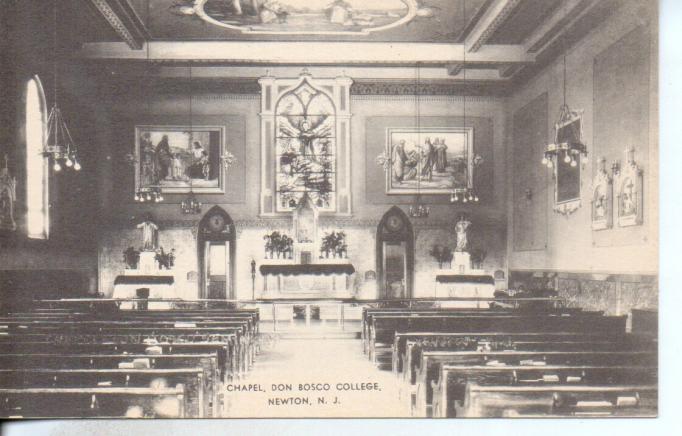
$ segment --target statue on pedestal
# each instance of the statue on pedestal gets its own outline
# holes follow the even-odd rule
[[[10,176],[8,166],[8,159],[6,154],[5,157],[4,167],[0,171],[0,230],[16,231],[16,223],[14,219],[14,206],[16,199],[16,178]]]
[[[158,247],[158,226],[153,222],[150,214],[146,214],[144,220],[144,221],[137,225],[137,228],[142,230],[143,241],[142,248],[143,251],[150,251],[154,252]]]
[[[467,232],[469,227],[472,223],[461,214],[459,219],[455,226],[456,238],[456,245],[455,252],[467,252],[468,248],[468,243]]]

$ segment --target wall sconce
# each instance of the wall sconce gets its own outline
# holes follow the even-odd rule
[[[524,196],[527,201],[531,201],[533,196],[533,193],[531,189],[530,188],[526,188],[524,192]]]

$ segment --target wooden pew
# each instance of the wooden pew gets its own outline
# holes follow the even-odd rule
[[[463,308],[444,308],[432,307],[430,308],[364,308],[362,314],[362,336],[363,342],[369,339],[369,329],[373,322],[374,316],[384,316],[407,317],[419,315],[434,315],[447,314],[470,315],[483,314],[481,315],[512,314],[519,314],[523,313],[536,314],[550,314],[568,316],[581,313],[586,314],[602,315],[604,311],[584,311],[579,308],[555,308],[551,307],[534,309],[516,308],[503,309],[497,308],[485,308],[481,309]]]
[[[574,417],[578,418],[614,416],[619,417],[657,417],[657,396],[658,390],[656,385],[628,385],[582,386],[554,385],[540,386],[482,386],[475,383],[467,383],[465,395],[462,407],[456,407],[456,416],[461,417],[543,417]]]
[[[211,399],[211,393],[217,393],[208,385],[203,368],[157,369],[47,369],[39,368],[33,369],[0,369],[0,389],[69,388],[86,388],[102,386],[109,387],[165,387],[184,386],[184,391],[187,398],[186,410],[184,416],[190,418],[211,417],[210,404],[218,404],[215,396]]]
[[[0,389],[0,417],[13,418],[21,417],[26,418],[36,417],[41,418],[70,418],[93,417],[103,418],[124,417],[131,411],[131,407],[137,408],[144,416],[153,417],[182,418],[186,416],[186,397],[182,385],[171,388],[94,387],[86,388],[41,388],[19,389]]]
[[[43,353],[66,354],[145,354],[156,353],[160,347],[160,354],[166,355],[171,354],[206,354],[217,353],[218,359],[218,380],[224,383],[234,379],[232,373],[234,364],[231,362],[229,345],[221,342],[203,342],[181,343],[158,342],[153,344],[135,343],[106,343],[102,342],[92,343],[63,342],[57,344],[47,341],[34,341],[21,342],[17,341],[12,343],[0,343],[0,354],[39,354]]]
[[[413,354],[413,347],[447,348],[456,345],[463,349],[465,348],[476,349],[483,347],[488,349],[502,346],[509,347],[522,348],[529,344],[537,344],[538,348],[544,343],[547,350],[557,347],[568,349],[573,342],[579,345],[588,342],[599,343],[606,347],[620,347],[632,341],[623,336],[618,336],[614,338],[598,332],[591,334],[564,332],[478,332],[468,333],[446,332],[395,332],[392,348],[391,367],[393,372],[400,377],[404,370],[404,366]]]
[[[402,316],[398,317],[381,315],[375,316],[369,328],[369,357],[373,363],[377,364],[377,351],[383,351],[390,350],[396,331],[407,332],[411,331],[482,332],[572,332],[588,333],[597,331],[614,336],[625,333],[626,316],[617,317],[581,314],[568,316],[519,314],[515,315],[504,314],[498,315],[467,315],[443,314],[441,315],[432,315]]]
[[[552,365],[540,366],[524,365],[502,366],[453,365],[445,364],[440,368],[440,375],[437,381],[432,382],[433,394],[433,410],[432,417],[438,417],[442,418],[459,416],[455,412],[456,404],[463,408],[468,408],[470,416],[475,413],[473,404],[464,405],[466,387],[468,383],[476,383],[482,386],[549,386],[575,385],[586,386],[615,385],[632,384],[633,380],[639,385],[655,385],[657,377],[657,369],[653,366],[568,365]]]
[[[433,386],[432,382],[438,379],[441,366],[445,364],[456,365],[488,365],[492,363],[509,366],[540,365],[617,365],[652,366],[657,364],[657,355],[649,351],[601,351],[597,350],[577,351],[521,351],[513,350],[482,352],[478,351],[454,351],[425,349],[421,351],[420,362],[416,370],[414,387],[415,397],[415,414],[422,417],[428,416],[432,404],[433,394]]]
[[[222,378],[239,378],[247,371],[252,361],[253,356],[252,345],[246,343],[243,337],[239,335],[239,331],[232,328],[202,329],[157,329],[113,328],[103,332],[85,329],[81,330],[76,327],[66,330],[58,328],[37,333],[32,328],[24,332],[0,333],[0,343],[13,344],[27,342],[45,342],[57,344],[83,344],[106,343],[126,344],[127,343],[152,345],[157,342],[166,343],[199,343],[206,342],[227,344],[224,352],[227,365],[226,371],[221,371]],[[221,364],[223,359],[221,351]]]
[[[149,330],[149,335],[166,335],[170,332],[174,334],[213,334],[220,333],[218,329],[224,328],[226,329],[233,328],[237,334],[236,347],[235,353],[239,355],[244,366],[239,370],[244,371],[253,364],[257,348],[256,331],[250,320],[223,320],[193,321],[189,322],[183,321],[123,321],[113,320],[109,321],[73,320],[53,320],[47,321],[43,320],[21,321],[14,320],[8,321],[0,320],[0,332],[25,333],[56,331],[77,331],[83,334],[105,333],[110,334],[131,334],[135,335]],[[166,337],[160,340],[167,341]]]

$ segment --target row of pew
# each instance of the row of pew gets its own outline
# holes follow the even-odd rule
[[[626,316],[606,316],[602,312],[552,307],[529,309],[520,308],[502,309],[498,308],[485,309],[401,308],[369,308],[364,310],[362,330],[363,349],[368,358],[380,368],[392,370],[400,385],[400,396],[408,414],[414,417],[605,417],[609,416],[648,417],[657,416],[657,340],[651,337],[645,338],[626,333]]]
[[[37,308],[27,312],[11,312],[0,314],[0,418],[94,417],[101,418],[127,417],[182,418],[222,417],[229,407],[223,395],[225,384],[241,379],[251,367],[258,349],[258,329],[259,315],[257,309],[212,308],[153,310],[122,310],[74,304],[66,307]]]

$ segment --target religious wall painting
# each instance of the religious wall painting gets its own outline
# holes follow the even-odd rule
[[[281,97],[277,105],[275,121],[276,135],[275,145],[276,159],[276,178],[277,208],[278,212],[293,211],[305,195],[321,211],[334,211],[336,207],[336,120],[334,103],[328,94],[314,87],[305,80],[299,86]]]
[[[574,150],[570,152],[564,149],[560,149],[554,166],[555,200],[554,210],[562,214],[571,214],[581,206],[582,166],[584,162],[582,155]],[[555,144],[565,144],[584,145],[583,139],[583,110],[569,112],[561,121],[555,124]]]
[[[643,173],[641,169],[634,160],[634,149],[630,148],[625,151],[626,157],[626,161],[625,165],[617,170],[616,179],[617,196],[616,197],[617,205],[616,209],[618,225],[622,227],[632,226],[642,224],[643,220]]]
[[[597,173],[593,180],[592,195],[591,201],[592,205],[591,215],[592,227],[593,230],[602,230],[612,228],[613,204],[613,186],[612,179],[606,169],[606,161],[603,157],[599,162]]]
[[[186,0],[175,3],[169,10],[173,14],[190,17],[195,16],[207,23],[227,29],[238,31],[243,34],[269,35],[353,35],[360,36],[402,26],[418,18],[433,18],[437,11],[426,7],[421,7],[418,0],[314,0]]]
[[[386,194],[451,194],[455,192],[464,192],[473,188],[473,171],[480,157],[474,155],[473,144],[474,128],[451,128],[447,127],[437,128],[395,128],[387,128],[386,137],[386,147],[383,155],[387,177],[386,184]]]
[[[224,189],[225,158],[232,155],[225,150],[225,128],[220,126],[185,126],[181,125],[165,126],[153,126],[141,125],[135,127],[136,143],[135,151],[136,171],[135,175],[136,191],[154,188],[159,188],[165,193],[186,193],[192,191],[199,193],[223,193]]]

